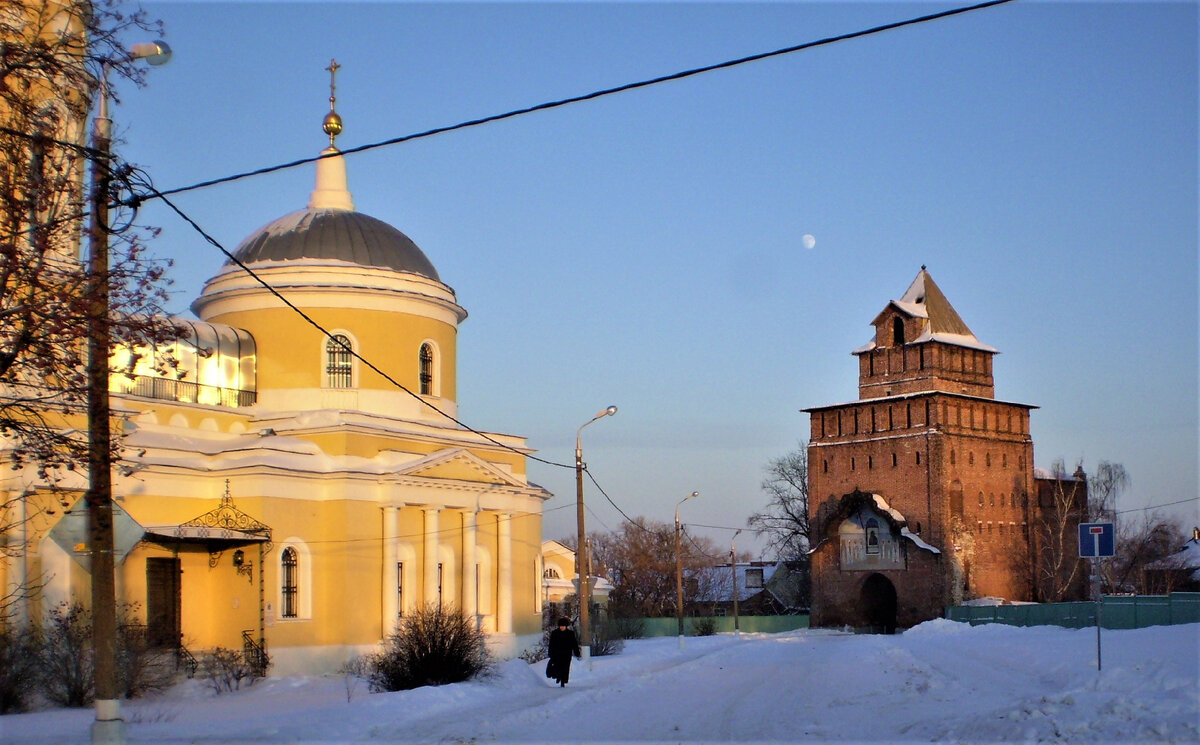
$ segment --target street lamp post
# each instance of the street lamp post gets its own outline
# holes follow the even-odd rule
[[[734,629],[735,635],[740,634],[738,608],[738,589],[736,569],[736,562],[735,543],[736,537],[743,531],[739,529],[734,534],[731,540],[731,549],[730,553],[732,577],[732,591],[734,622]]]
[[[610,405],[578,428],[576,437],[575,460],[577,503],[577,528],[576,573],[578,580],[578,595],[580,607],[580,639],[581,657],[591,669],[590,649],[590,628],[589,621],[591,592],[590,581],[590,563],[587,547],[585,519],[583,474],[585,469],[582,453],[581,440],[582,429],[601,418],[614,415],[618,410],[615,405]]]
[[[682,567],[681,556],[681,526],[679,514],[679,507],[684,501],[698,496],[700,492],[694,491],[678,502],[675,509],[675,548],[676,570],[676,587],[677,591],[676,606],[678,641],[680,650],[684,647]]]
[[[92,134],[93,161],[91,179],[92,214],[89,229],[90,252],[86,287],[89,327],[87,342],[88,464],[89,487],[87,494],[93,624],[95,719],[92,731],[92,742],[123,742],[116,674],[116,626],[115,569],[111,474],[112,462],[109,393],[110,323],[109,319],[110,301],[108,225],[112,122],[109,116],[108,64],[104,64],[100,72],[97,113]],[[162,41],[133,45],[128,51],[128,60],[144,59],[151,65],[165,64],[171,56],[170,48]]]

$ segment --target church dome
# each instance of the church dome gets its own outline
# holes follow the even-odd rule
[[[268,261],[323,260],[338,260],[363,266],[376,267],[417,274],[438,281],[440,277],[432,263],[417,245],[403,232],[380,220],[356,211],[315,207],[311,205],[308,209],[297,211],[277,219],[254,232],[239,245],[233,255],[244,264]]]

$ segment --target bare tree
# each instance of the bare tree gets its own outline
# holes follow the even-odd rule
[[[0,455],[11,467],[9,485],[0,484],[9,499],[0,509],[0,536],[8,534],[54,499],[32,502],[27,496],[36,491],[51,492],[87,458],[87,438],[81,426],[86,398],[85,343],[90,312],[89,273],[80,260],[85,209],[84,174],[94,154],[86,144],[88,114],[102,75],[140,85],[143,76],[126,51],[122,36],[128,31],[159,31],[140,9],[127,12],[117,0],[0,0]],[[111,262],[107,278],[113,348],[153,350],[178,338],[178,331],[160,310],[166,299],[164,274],[169,264],[148,259],[144,246],[155,231],[132,227],[132,215],[122,215],[108,232]],[[115,205],[134,188],[137,172],[116,158],[98,181],[107,187],[93,198]],[[6,557],[24,549],[20,541],[1,541]],[[111,372],[131,374],[139,355],[125,355],[129,367]],[[155,364],[171,364],[162,357]]]
[[[1173,567],[1166,566],[1156,573],[1154,581],[1147,583],[1145,571],[1149,565],[1159,562],[1175,554],[1185,542],[1187,533],[1183,524],[1171,521],[1156,514],[1146,514],[1138,520],[1122,521],[1118,529],[1115,556],[1107,562],[1104,574],[1106,592],[1169,593],[1179,575],[1189,573],[1181,571],[1172,571]]]
[[[1122,464],[1101,460],[1088,480],[1088,508],[1091,521],[1116,522],[1116,505],[1118,498],[1131,486],[1131,479]]]
[[[766,468],[767,476],[760,485],[769,498],[767,508],[750,516],[747,523],[758,535],[768,537],[767,547],[781,559],[789,560],[805,558],[810,542],[807,442],[801,442],[797,449],[771,461]]]
[[[609,596],[609,611],[611,615],[623,617],[657,617],[674,615],[677,594],[675,580],[676,561],[674,524],[649,521],[643,517],[637,517],[631,522],[626,522],[617,530],[607,533],[594,533],[589,538],[593,554],[593,568],[604,573],[614,586]],[[685,525],[680,551],[681,565],[684,572],[690,575],[697,569],[711,565],[723,557],[709,538],[687,534]],[[701,589],[695,582],[684,582],[685,604],[690,604]]]

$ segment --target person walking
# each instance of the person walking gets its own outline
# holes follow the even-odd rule
[[[562,688],[569,680],[571,656],[581,658],[581,652],[575,632],[570,628],[570,620],[566,618],[560,618],[556,628],[549,635],[548,649],[549,659],[547,669],[547,676],[556,680]]]

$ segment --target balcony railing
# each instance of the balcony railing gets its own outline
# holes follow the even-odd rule
[[[248,407],[256,403],[256,392],[244,390],[224,388],[187,381],[173,380],[148,376],[137,376],[132,379],[114,376],[110,385],[111,391],[158,400],[205,404],[230,408]]]

